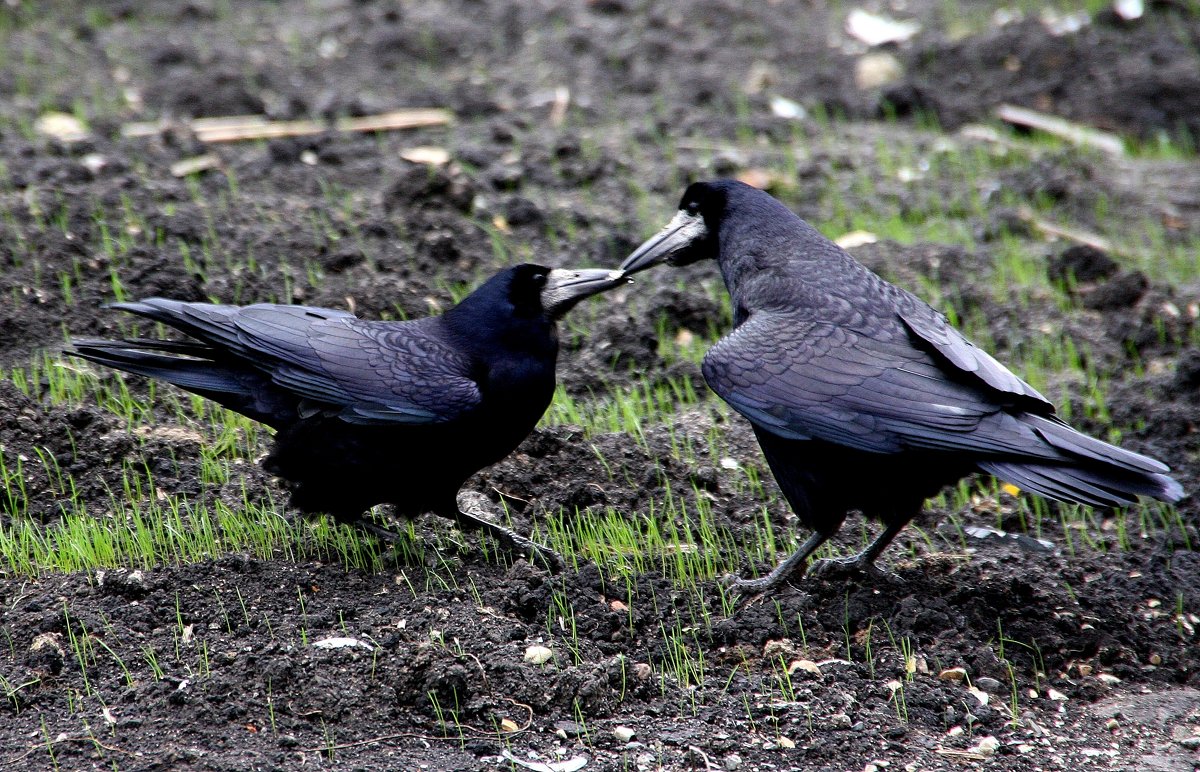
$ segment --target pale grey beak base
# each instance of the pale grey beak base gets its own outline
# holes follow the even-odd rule
[[[681,210],[674,217],[661,231],[648,239],[624,260],[620,269],[627,275],[640,271],[662,262],[669,262],[677,254],[707,236],[707,229],[702,216]]]
[[[541,293],[542,307],[553,316],[561,316],[580,301],[592,295],[632,282],[624,273],[618,270],[592,269],[554,269],[549,272],[546,285]]]

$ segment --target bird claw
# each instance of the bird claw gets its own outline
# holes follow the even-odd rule
[[[725,592],[734,597],[734,608],[743,608],[754,604],[762,599],[783,582],[773,581],[771,577],[762,577],[755,579],[746,579],[733,574],[728,574],[719,578],[718,582]]]
[[[728,590],[742,592],[749,590],[760,592],[770,588],[770,584],[764,580],[765,578],[751,579],[742,578],[734,574],[728,574],[723,576],[718,580],[722,587]]]
[[[348,522],[369,534],[374,536],[384,543],[389,546],[394,546],[400,537],[397,533],[375,522],[367,516],[364,516]]]
[[[490,513],[496,509],[486,497],[476,491],[464,491],[458,495],[458,522],[461,527],[469,528],[489,534],[500,543],[503,548],[512,553],[524,556],[531,562],[540,561],[554,574],[566,568],[566,561],[562,556],[550,548],[540,545],[493,520]]]
[[[547,547],[540,545],[525,537],[485,518],[463,512],[467,515],[464,525],[486,532],[495,538],[506,551],[525,557],[531,562],[539,561],[554,574],[566,568],[566,561],[559,553]],[[369,517],[363,516],[351,521],[354,525],[377,538],[389,547],[393,547],[401,538],[399,534],[379,524]],[[467,545],[461,544],[459,546],[465,549]]]
[[[865,561],[859,555],[842,558],[827,558],[814,561],[810,567],[808,573],[813,576],[826,580],[837,577],[847,577],[860,574],[876,581],[888,582],[899,581],[898,576],[877,566],[874,562]]]
[[[523,555],[532,563],[539,559],[553,574],[562,571],[566,565],[565,559],[557,551],[536,543],[529,539],[510,531],[502,535],[496,534],[499,540],[508,543],[504,544],[511,552]]]

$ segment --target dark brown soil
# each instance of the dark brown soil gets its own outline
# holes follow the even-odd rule
[[[910,203],[914,188],[852,186],[880,142],[923,130],[905,117],[923,109],[952,129],[1010,101],[1141,138],[1200,136],[1200,19],[1182,3],[1150,3],[1145,18],[1125,23],[1108,12],[1077,33],[1055,36],[1033,18],[951,40],[943,3],[908,3],[924,31],[894,53],[904,72],[890,87],[858,90],[853,65],[865,49],[844,34],[845,12],[817,3],[562,2],[109,2],[88,4],[5,4],[0,16],[0,368],[26,367],[73,336],[120,335],[122,319],[102,309],[118,280],[126,294],[229,302],[288,301],[347,308],[371,318],[432,314],[505,259],[560,265],[613,265],[673,207],[686,179],[753,167],[760,138],[809,140],[819,130],[772,114],[773,95],[843,116],[845,143],[812,150],[783,187],[797,211],[819,221],[832,216],[822,189],[843,187],[851,208]],[[1170,518],[1122,533],[1100,512],[1089,543],[1051,517],[1034,540],[962,540],[957,524],[1022,529],[1016,506],[1002,495],[957,513],[936,509],[885,555],[892,579],[807,580],[727,617],[712,585],[698,598],[650,572],[628,587],[592,564],[557,575],[450,545],[422,565],[385,555],[381,573],[344,568],[340,562],[224,555],[196,564],[36,577],[0,574],[0,767],[19,769],[487,769],[586,758],[585,770],[716,769],[1102,769],[1200,769],[1200,511],[1193,496]],[[1200,274],[1172,286],[1092,250],[1044,244],[1014,212],[998,210],[969,224],[979,248],[879,243],[856,250],[866,264],[967,317],[983,317],[1000,359],[1015,358],[1048,333],[1068,335],[1109,388],[1108,417],[1087,417],[1088,384],[1067,379],[1053,385],[1079,426],[1095,433],[1119,426],[1125,446],[1168,460],[1189,492],[1200,482],[1200,353],[1192,346]],[[619,432],[584,440],[573,427],[540,428],[518,451],[467,485],[507,504],[519,529],[532,530],[548,510],[599,507],[644,516],[671,490],[708,490],[715,518],[737,532],[753,527],[765,503],[782,539],[799,535],[772,485],[755,497],[723,457],[767,475],[748,427],[728,413],[683,408],[669,426],[648,425],[642,444]],[[6,459],[52,453],[96,515],[108,511],[125,464],[151,469],[162,493],[225,501],[285,499],[250,457],[225,490],[200,485],[204,427],[181,426],[163,409],[137,427],[89,404],[65,408],[0,380],[0,447]],[[638,379],[701,379],[694,365],[660,358],[660,342],[724,325],[712,266],[661,272],[578,310],[565,327],[561,381],[580,399]],[[1107,195],[1127,221],[1167,222],[1181,244],[1200,235],[1200,171],[1193,158],[1113,161],[1063,150],[1002,173],[994,184],[1019,197],[1049,196],[1078,227],[1097,229],[1097,195]],[[120,136],[125,121],[254,113],[291,119],[369,113],[410,106],[446,106],[457,115],[453,127],[371,136],[337,134],[206,147],[179,128],[143,139]],[[1002,226],[1047,255],[1051,279],[1071,282],[1077,302],[1000,303],[987,287]],[[32,519],[51,527],[60,516],[54,480],[32,462],[22,469]],[[69,143],[38,135],[31,125],[47,109],[86,116],[89,138]],[[436,169],[401,159],[401,151],[428,144],[448,148],[454,162]],[[170,165],[211,151],[221,168],[179,180]],[[696,440],[694,462],[672,456],[680,436]],[[571,95],[561,124],[550,119],[559,86]],[[87,630],[91,657],[82,668],[72,645]],[[550,663],[525,661],[531,645],[551,647]],[[496,252],[494,229],[508,231],[512,254]],[[563,598],[574,608],[574,631],[558,621]],[[853,518],[840,543],[853,548],[862,538]],[[669,675],[679,659],[693,662],[690,679]],[[942,671],[963,667],[977,693]],[[722,459],[705,451],[711,432],[721,437]],[[685,149],[667,158],[663,136]]]

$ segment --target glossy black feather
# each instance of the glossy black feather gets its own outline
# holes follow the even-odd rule
[[[341,311],[311,307],[261,304],[242,307],[151,299],[114,307],[166,324],[189,336],[189,340],[76,341],[74,354],[101,364],[164,381],[202,395],[277,429],[274,446],[264,465],[288,484],[296,507],[352,520],[374,504],[391,503],[404,513],[456,513],[455,494],[469,476],[509,454],[533,428],[553,398],[557,349],[555,320],[571,303],[601,289],[578,290],[560,310],[542,308],[540,296],[550,269],[527,265],[503,270],[442,316],[404,322],[370,322]]]
[[[1175,502],[1184,494],[1163,463],[1081,434],[1063,423],[1043,396],[948,324],[944,316],[916,297],[878,277],[766,193],[732,180],[693,184],[684,195],[676,220],[627,259],[625,268],[633,272],[661,260],[683,265],[704,258],[716,258],[733,302],[735,329],[709,350],[701,368],[710,387],[752,423],[770,467],[789,502],[805,525],[827,536],[837,531],[849,511],[857,510],[898,528],[918,513],[924,499],[974,470],[984,470],[1032,492],[1060,500],[1111,506],[1132,503],[1140,494]],[[780,581],[776,575],[759,590]]]

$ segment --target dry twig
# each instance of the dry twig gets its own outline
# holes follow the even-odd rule
[[[1116,156],[1124,155],[1125,149],[1122,139],[1114,134],[1066,120],[1066,119],[1010,104],[1003,104],[996,108],[997,117],[1008,123],[1038,130],[1059,137],[1079,146],[1093,147]]]
[[[308,120],[284,121],[272,121],[258,115],[199,118],[180,124],[195,134],[197,138],[206,143],[217,143],[247,140],[317,135],[328,131],[345,132],[377,132],[445,125],[451,122],[453,116],[449,110],[433,108],[399,110],[371,116],[340,118],[332,122]],[[172,126],[167,122],[139,122],[123,125],[121,132],[124,137],[141,137],[155,135]]]
[[[1056,225],[1038,217],[1030,208],[1023,206],[1018,209],[1018,215],[1022,221],[1026,222],[1045,235],[1064,239],[1088,246],[1103,252],[1112,252],[1112,244],[1102,236],[1083,230]]]

